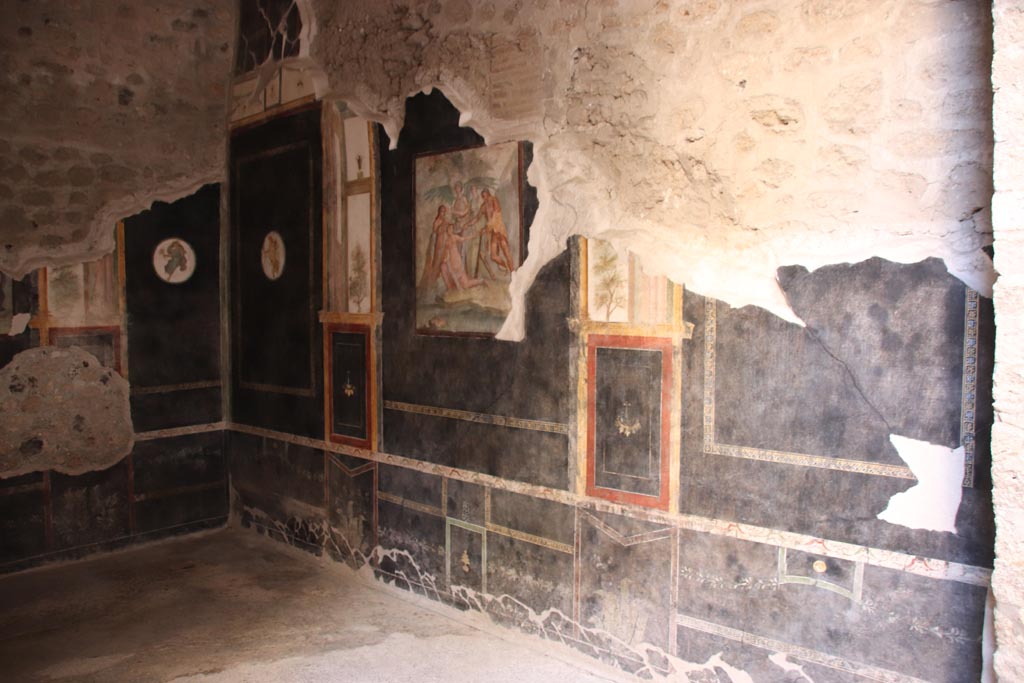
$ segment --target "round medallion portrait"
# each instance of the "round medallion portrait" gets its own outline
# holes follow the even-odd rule
[[[196,259],[194,250],[190,244],[181,238],[169,238],[160,242],[155,249],[153,255],[153,265],[156,275],[163,281],[174,284],[179,284],[188,280],[195,271]]]
[[[261,250],[261,263],[263,271],[267,278],[272,281],[277,280],[282,275],[285,265],[286,254],[283,240],[279,233],[275,231],[271,231],[265,236]]]

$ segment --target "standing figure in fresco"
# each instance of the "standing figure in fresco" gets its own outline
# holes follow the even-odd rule
[[[472,210],[470,203],[464,193],[464,187],[461,181],[456,181],[453,186],[454,196],[451,206],[452,219],[455,225],[455,234],[460,235],[464,233],[468,228],[471,222]],[[460,245],[460,252],[463,257],[463,262],[466,266],[470,261],[466,254],[467,246],[472,246],[464,243]]]
[[[418,291],[424,295],[432,291],[435,283],[441,272],[441,265],[443,261],[445,252],[445,235],[448,207],[444,204],[439,204],[433,223],[431,236],[427,251],[427,260],[419,284]]]
[[[506,226],[503,221],[501,209],[497,197],[485,188],[481,193],[482,203],[479,211],[475,217],[474,221],[481,217],[487,219],[483,231],[489,236],[490,246],[490,259],[501,268],[509,273],[515,270],[509,249]]]
[[[485,237],[487,233],[485,231],[479,233],[468,249],[467,266],[473,277],[480,275],[480,266],[482,266],[488,278],[492,280],[497,279],[485,256]],[[476,209],[480,204],[480,189],[475,185],[471,185],[469,204],[474,216],[478,215]],[[470,216],[466,221],[472,225],[476,219]]]
[[[458,235],[454,233],[454,224],[449,220],[445,227],[445,250],[444,259],[441,265],[441,273],[449,291],[467,289],[481,286],[485,284],[484,280],[476,278],[470,278],[465,271],[460,245],[474,237],[476,233],[471,233],[464,235]]]
[[[469,223],[472,210],[469,201],[464,193],[464,187],[461,181],[456,181],[453,186],[454,194],[451,210],[453,220],[455,221],[457,232],[461,233]]]
[[[188,265],[188,260],[186,251],[180,242],[176,240],[166,247],[165,255],[167,259],[164,265],[164,271],[168,279],[172,277],[176,270],[187,271]]]
[[[459,245],[472,238],[474,233],[464,236],[454,234],[454,225],[448,214],[448,207],[442,203],[438,208],[432,227],[431,243],[428,247],[429,258],[420,281],[420,292],[431,292],[438,277],[442,277],[448,291],[477,287],[484,284],[483,280],[468,277],[464,268]]]

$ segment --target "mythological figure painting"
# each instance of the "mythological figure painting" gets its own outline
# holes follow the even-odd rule
[[[267,278],[272,281],[279,279],[284,271],[286,254],[283,240],[280,234],[276,231],[271,231],[265,236],[260,254],[261,260],[261,265],[264,273]]]
[[[418,332],[429,334],[494,334],[499,330],[511,307],[509,288],[512,273],[520,266],[522,246],[521,179],[519,145],[514,142],[500,145],[475,148],[421,156],[415,161],[416,289],[416,326]]]
[[[182,239],[174,238],[164,240],[158,244],[154,251],[153,258],[154,271],[161,280],[173,284],[178,284],[187,281],[195,271],[196,263],[196,258],[194,250],[190,244]]]

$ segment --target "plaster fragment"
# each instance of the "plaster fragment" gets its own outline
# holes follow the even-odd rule
[[[25,330],[31,318],[31,314],[27,313],[19,313],[12,316],[9,330],[6,334],[13,336],[22,334]]]
[[[102,366],[98,359],[80,348],[40,347],[18,353],[0,372],[0,479],[38,471],[53,470],[67,474],[77,474],[111,467],[131,452],[134,442],[127,381],[111,370]]]
[[[917,484],[891,498],[887,508],[877,515],[878,519],[909,528],[956,533],[956,516],[961,501],[964,460],[964,446],[954,449],[918,440],[891,434],[890,441],[918,480]]]

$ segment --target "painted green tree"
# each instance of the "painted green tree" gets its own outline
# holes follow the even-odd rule
[[[595,308],[604,310],[605,320],[610,320],[613,312],[625,304],[625,280],[618,267],[618,255],[609,243],[599,241],[595,241],[594,255],[596,259],[594,265],[594,272],[597,277],[595,289]]]
[[[357,244],[353,249],[348,282],[349,298],[354,305],[354,313],[362,310],[363,303],[369,295],[369,284],[367,256],[361,245]]]

